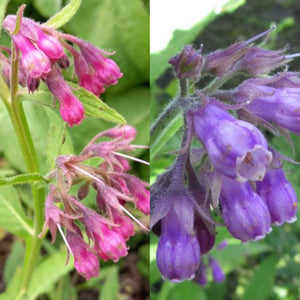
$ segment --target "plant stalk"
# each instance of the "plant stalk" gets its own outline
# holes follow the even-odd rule
[[[38,160],[28,125],[23,108],[22,103],[18,98],[17,91],[18,93],[18,56],[14,47],[12,45],[11,67],[12,65],[11,74],[11,92],[10,94],[7,86],[1,77],[0,81],[1,97],[2,97],[7,109],[19,143],[20,147],[27,169],[28,173],[40,173]],[[40,188],[37,184],[31,183],[32,196],[34,205],[34,236],[29,236],[26,240],[26,249],[24,263],[22,271],[19,296],[26,294],[35,264],[37,259],[41,244],[41,240],[37,237],[42,230],[43,222],[44,192],[44,188]],[[4,83],[6,87],[5,89],[3,83]]]

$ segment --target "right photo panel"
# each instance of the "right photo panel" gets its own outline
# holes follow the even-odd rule
[[[298,217],[298,198],[300,194],[300,36],[299,1],[257,1],[223,0],[202,2],[191,0],[181,2],[152,0],[150,7],[150,88],[151,92],[150,201],[150,299],[169,300],[173,299],[222,300],[234,299],[251,300],[276,299],[295,300],[300,299],[300,227]]]

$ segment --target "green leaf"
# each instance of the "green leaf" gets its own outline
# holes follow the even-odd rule
[[[0,227],[10,232],[19,236],[24,237],[28,234],[33,235],[34,232],[32,227],[30,226],[20,203],[18,195],[15,189],[11,186],[5,186],[0,188]]]
[[[6,12],[6,8],[9,1],[10,0],[1,0],[0,3],[0,23],[1,25],[4,18]],[[0,26],[0,33],[1,35],[2,26]]]
[[[68,272],[74,268],[72,258],[67,265],[65,264],[67,255],[65,250],[62,251],[58,252],[49,256],[40,263],[34,270],[30,284],[28,290],[28,295],[30,300],[34,300],[40,295],[48,292],[52,290],[54,284],[58,281],[60,277],[65,276]]]
[[[276,270],[276,265],[278,261],[278,255],[272,255],[267,258],[258,266],[245,290],[244,295],[242,299],[245,300],[249,300],[258,299],[263,300],[268,298],[272,291],[272,286],[275,278]]]
[[[180,113],[173,119],[171,121],[164,129],[160,134],[153,144],[151,144],[150,155],[150,160],[151,160],[158,154],[160,150],[174,135],[183,125],[183,118],[181,113]]]
[[[104,273],[105,280],[103,284],[101,285],[99,289],[100,293],[99,299],[106,299],[117,300],[117,298],[119,290],[119,271],[117,266],[111,266],[113,267],[105,268],[105,275]]]
[[[46,180],[41,174],[35,173],[28,173],[26,174],[16,175],[16,176],[4,178],[0,178],[0,186],[7,185],[14,185],[21,184],[38,182],[39,181],[46,182]]]
[[[17,268],[17,269],[14,275],[10,280],[8,283],[8,285],[6,288],[5,292],[0,294],[0,300],[6,300],[10,299],[21,300],[28,300],[23,298],[18,298],[17,295],[19,291],[19,286],[20,286],[22,270],[21,268]]]
[[[47,164],[46,151],[46,138],[48,130],[49,124],[46,112],[44,107],[36,105],[32,103],[28,102],[24,102],[24,108],[25,114],[29,124],[29,128],[31,132],[35,148],[38,156],[40,167],[41,173],[44,174],[48,172]],[[4,155],[11,165],[22,173],[26,173],[27,171],[17,138],[8,115],[5,111],[0,111],[0,124],[1,122],[0,130],[1,142]]]
[[[205,293],[203,289],[199,288],[199,286],[191,281],[186,281],[184,282],[175,284],[171,284],[172,287],[167,295],[166,299],[169,300],[180,300],[184,299],[195,300],[207,300]],[[161,299],[163,298],[158,298]]]
[[[126,121],[123,116],[122,116],[116,111],[90,92],[76,84],[72,83],[69,82],[69,85],[73,88],[73,92],[76,97],[80,100],[84,107],[86,116],[90,116],[96,118],[115,123],[124,124],[126,124]]]
[[[22,267],[24,255],[24,246],[22,242],[16,239],[12,245],[12,247],[9,256],[5,262],[4,271],[4,276],[6,284],[10,283],[10,282],[14,275],[18,267]]]
[[[81,4],[82,0],[71,0],[64,8],[47,21],[45,25],[56,29],[64,25],[68,22],[69,22],[71,18],[75,15],[79,8]]]
[[[62,0],[33,0],[33,4],[36,10],[38,10],[41,15],[46,18],[49,18],[59,11],[62,7]]]
[[[133,87],[142,83],[148,83],[149,77],[149,42],[150,38],[149,23],[149,15],[141,0],[132,0],[128,1],[120,0],[90,0],[88,1],[83,1],[82,6],[80,10],[67,26],[69,31],[82,38],[90,41],[99,47],[116,51],[116,55],[113,57],[119,65],[124,76],[120,80],[118,85],[108,88],[108,92],[119,92]]]

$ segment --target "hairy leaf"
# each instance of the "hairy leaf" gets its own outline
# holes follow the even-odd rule
[[[68,22],[69,22],[71,18],[75,15],[79,8],[81,4],[82,0],[71,0],[64,8],[47,21],[46,24],[48,26],[56,29],[64,25]]]

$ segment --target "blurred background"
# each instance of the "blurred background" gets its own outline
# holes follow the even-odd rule
[[[288,53],[295,53],[300,52],[300,2],[295,0],[281,0],[245,1],[241,0],[221,1],[184,1],[177,5],[166,0],[162,6],[158,0],[151,0],[151,68],[150,72],[151,94],[151,120],[153,121],[166,104],[177,94],[178,86],[171,69],[167,63],[168,59],[181,50],[185,44],[193,44],[197,49],[203,43],[203,53],[207,53],[220,48],[224,48],[237,41],[245,40],[266,30],[273,24],[277,24],[277,29],[272,33],[268,42],[265,46],[270,49],[281,49],[288,45]],[[168,300],[180,299],[215,300],[236,299],[251,300],[276,299],[295,300],[300,299],[300,225],[299,220],[292,224],[285,224],[279,227],[273,227],[273,231],[263,240],[243,245],[228,234],[225,228],[218,228],[216,245],[226,238],[228,245],[224,250],[213,249],[212,255],[217,258],[226,275],[226,281],[221,284],[214,283],[209,275],[207,286],[203,287],[191,282],[187,282],[176,284],[163,280],[157,268],[155,258],[158,239],[152,233],[150,248],[150,271],[151,299]],[[174,157],[168,154],[180,148],[182,132],[182,120],[178,118],[169,124],[164,139],[151,145],[151,182],[170,165]],[[289,156],[300,162],[300,137],[292,134],[292,138],[295,144],[296,153],[293,157],[290,145],[281,137],[275,137],[268,133],[264,132],[273,146],[285,155]],[[288,178],[300,198],[300,166],[285,163],[285,169]],[[294,71],[300,70],[300,59],[295,59],[290,65],[289,70]],[[228,84],[235,86],[234,80]],[[163,12],[160,7],[166,8]],[[204,80],[201,84],[206,85]]]
[[[149,141],[149,16],[149,0],[84,0],[74,18],[59,30],[72,34],[89,41],[106,50],[116,52],[112,58],[119,64],[123,77],[116,86],[109,87],[101,97],[103,101],[123,115],[129,124],[137,128],[138,134],[135,144],[147,145]],[[44,241],[42,247],[42,256],[36,268],[38,273],[34,273],[35,283],[34,299],[72,300],[119,299],[147,299],[149,292],[149,235],[137,225],[136,230],[137,234],[129,241],[129,255],[117,263],[101,261],[100,277],[87,281],[74,271],[72,262],[65,266],[67,255],[66,248],[59,235],[54,244],[50,244],[49,236]],[[42,83],[37,93],[24,101],[25,109],[30,128],[37,151],[43,175],[50,171],[47,167],[47,135],[53,125],[48,117],[48,110],[53,108],[36,105],[34,98],[47,89]],[[26,170],[16,139],[5,109],[4,105],[0,102],[0,176],[10,176],[19,174]],[[22,261],[24,253],[23,239],[4,230],[0,228],[0,293],[8,288],[16,271],[22,267]],[[97,133],[115,124],[87,117],[80,126],[75,126],[67,129],[66,137],[68,147],[64,149],[64,153],[76,154],[80,153],[86,143]],[[62,0],[29,0],[25,1],[13,0],[9,1],[1,0],[1,6],[8,2],[6,14],[15,14],[19,6],[24,3],[27,5],[24,15],[42,23],[52,16],[70,1]],[[32,215],[32,206],[29,186],[23,185],[0,190],[0,210],[4,213],[3,199],[13,197],[19,201],[28,215]],[[137,163],[132,163],[131,173],[146,181],[149,177],[148,167]],[[149,161],[149,151],[140,149],[132,155]],[[10,40],[7,34],[2,32],[0,40],[0,44],[10,46]],[[67,80],[74,81],[73,68],[63,74]],[[149,218],[141,216],[136,210],[132,213],[148,226]],[[94,198],[89,203],[95,203]],[[4,223],[0,227],[5,227]]]

